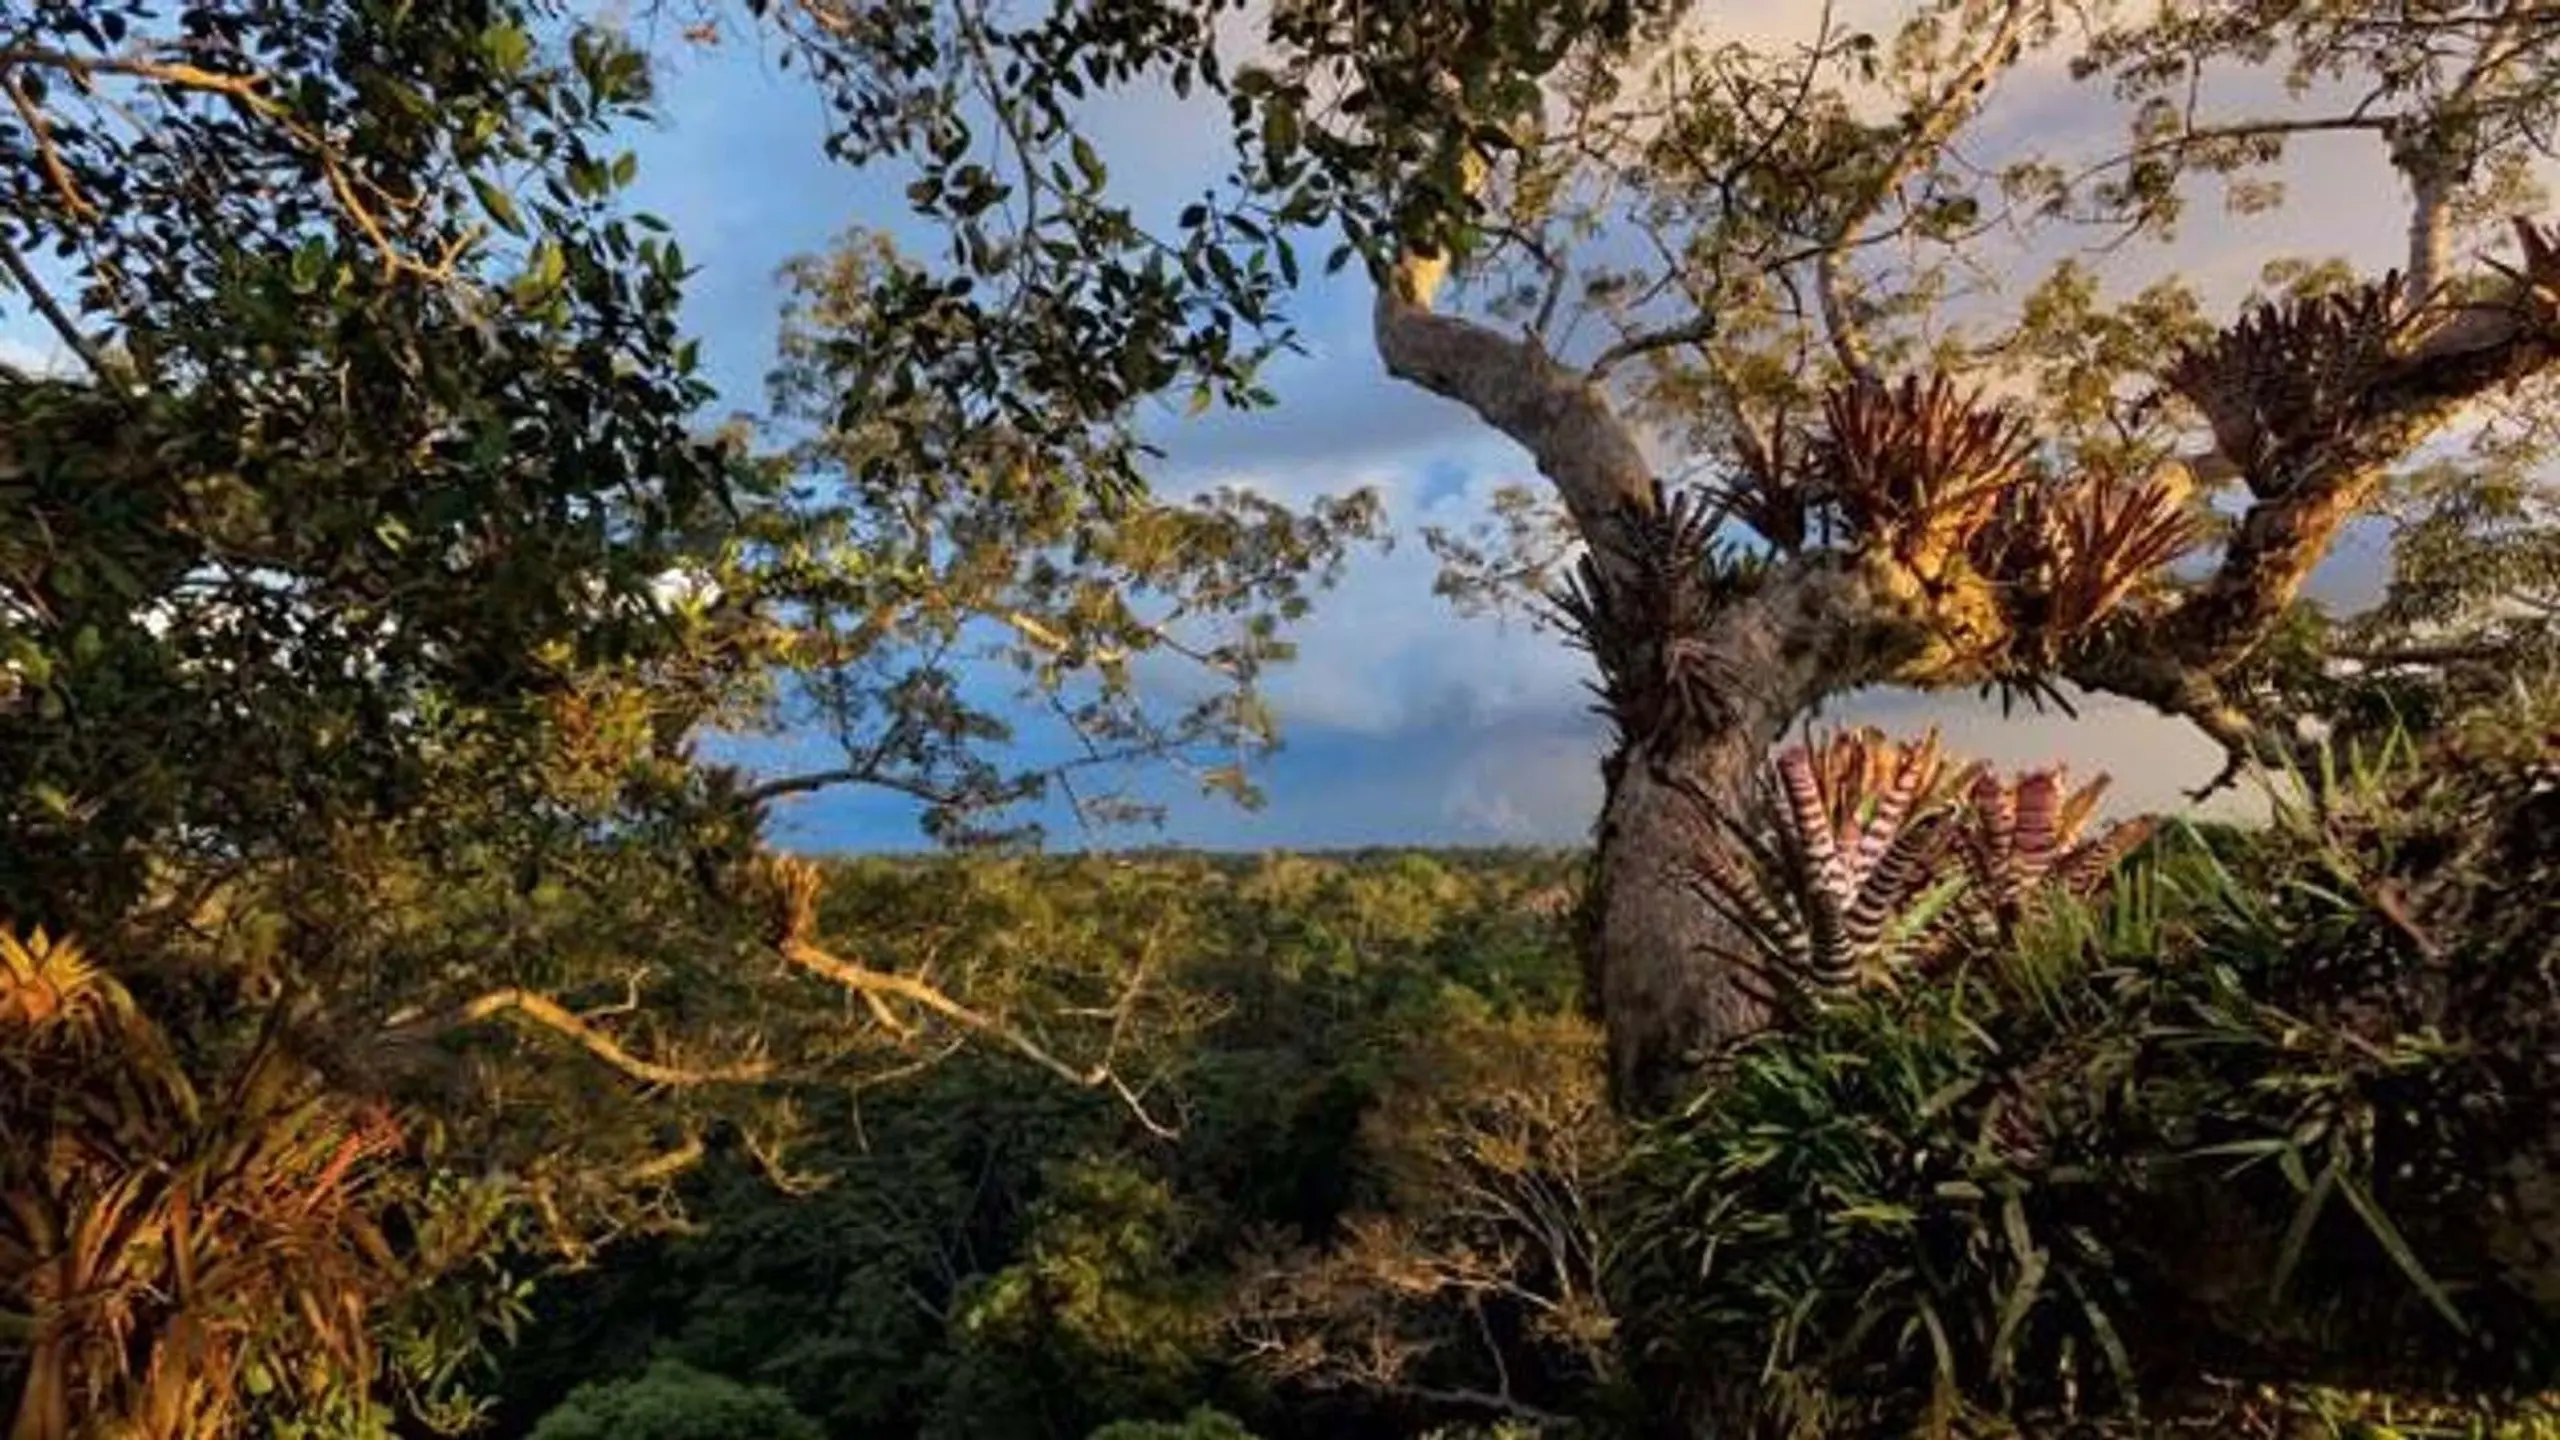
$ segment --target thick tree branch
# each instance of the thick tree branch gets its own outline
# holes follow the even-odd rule
[[[2453,159],[2440,155],[2415,155],[2395,159],[2410,182],[2413,204],[2408,236],[2406,305],[2414,309],[2427,305],[2438,291],[2450,266],[2452,243],[2452,207],[2460,176]]]
[[[1824,331],[1844,371],[1864,383],[1882,383],[1863,329],[1852,316],[1841,259],[1849,238],[1845,234],[1814,257],[1814,285]]]
[[[1621,505],[1651,506],[1652,476],[1631,428],[1616,414],[1605,391],[1591,375],[1561,365],[1532,341],[1511,338],[1477,322],[1436,313],[1429,306],[1446,262],[1408,257],[1378,296],[1374,324],[1376,346],[1389,373],[1464,405],[1527,449],[1561,496],[1580,533],[1607,569],[1621,564],[1611,543]]]
[[[2316,444],[2279,443],[2268,457],[2238,457],[2257,498],[2230,537],[2217,571],[2181,604],[2167,638],[2174,652],[2191,668],[2218,675],[2252,650],[2294,599],[2343,526],[2372,502],[2392,466],[2439,432],[2488,389],[2519,383],[2560,358],[2560,241],[2520,219],[2516,227],[2523,255],[2505,295],[2456,310],[2409,340],[2395,341],[2351,394],[2329,399],[2337,414],[2252,417],[2236,407],[2265,406],[2254,373],[2224,374],[2192,395],[2220,433],[2259,433],[2271,422],[2332,427]],[[2291,364],[2285,354],[2260,355],[2227,339],[2224,371]]]
[[[2496,80],[2522,53],[2521,47],[2500,52],[2531,12],[2542,9],[2539,0],[2510,0],[2493,19],[2457,84],[2422,122],[2395,127],[2392,159],[2411,184],[2413,206],[2408,243],[2406,303],[2414,310],[2431,303],[2451,266],[2453,200],[2461,185],[2466,182],[2477,159],[2478,139],[2470,133],[2477,120],[2472,111],[2483,88]]]
[[[2161,650],[2142,645],[2142,636],[2082,653],[2064,669],[2068,678],[2085,687],[2142,702],[2166,717],[2187,721],[2223,750],[2226,762],[2211,779],[2188,795],[2199,802],[2234,782],[2249,765],[2279,758],[2282,746],[2226,695],[2216,678]]]
[[[2206,349],[2190,351],[2173,372],[2173,381],[2211,422],[2223,451],[2189,473],[2207,479],[2230,467],[2256,497],[2227,541],[2215,573],[2182,595],[2163,623],[2118,636],[2065,665],[2065,674],[2084,686],[2138,700],[2191,722],[2223,746],[2231,761],[2206,791],[2230,782],[2248,763],[2286,759],[2291,741],[2260,726],[2226,694],[2225,676],[2257,648],[2290,607],[2344,525],[2371,506],[2392,468],[2493,387],[2518,383],[2560,360],[2560,239],[2520,219],[2521,263],[2507,269],[2508,293],[2411,326],[2386,286],[2331,307],[2266,308]],[[2314,363],[2325,368],[2317,383],[2298,388],[2297,368]]]

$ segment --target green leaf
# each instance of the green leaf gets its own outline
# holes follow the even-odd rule
[[[532,51],[532,40],[527,32],[514,24],[502,23],[488,28],[482,35],[483,48],[493,66],[505,75],[520,71],[530,58]]]
[[[2091,1295],[2073,1268],[2066,1266],[2062,1273],[2065,1284],[2079,1301],[2089,1328],[2107,1359],[2119,1393],[2129,1413],[2139,1415],[2140,1409],[2135,1373],[2129,1351],[2107,1310]]]
[[[2397,1228],[2363,1187],[2352,1179],[2341,1174],[2336,1186],[2401,1271],[2457,1333],[2470,1335],[2470,1326]]]
[[[1104,183],[1107,171],[1100,157],[1086,137],[1078,133],[1071,138],[1070,153],[1076,167],[1090,186],[1098,188]]]
[[[2280,1303],[2315,1225],[2340,1177],[2338,1164],[2333,1160],[2319,1175],[2300,1201],[2283,1237],[2270,1282],[2268,1303],[2272,1306]]]
[[[1298,121],[1294,108],[1284,103],[1275,103],[1265,108],[1261,133],[1262,142],[1268,158],[1273,160],[1284,159],[1296,150],[1299,136]]]
[[[470,182],[480,206],[500,228],[513,235],[522,236],[526,231],[521,215],[512,196],[486,177],[474,175]]]
[[[307,293],[316,288],[327,267],[330,256],[330,246],[325,237],[315,236],[308,237],[296,248],[290,264],[290,276],[293,287],[297,292]]]

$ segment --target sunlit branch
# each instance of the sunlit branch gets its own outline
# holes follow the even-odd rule
[[[1174,1138],[1180,1132],[1152,1117],[1108,1065],[1078,1067],[1054,1054],[1022,1031],[959,1002],[941,989],[911,977],[876,969],[841,958],[805,940],[786,939],[780,948],[785,959],[796,967],[867,999],[904,1001],[982,1039],[996,1043],[1051,1074],[1081,1088],[1109,1088],[1122,1098],[1140,1124],[1159,1138]]]
[[[396,1035],[425,1031],[444,1032],[511,1015],[567,1040],[598,1061],[646,1085],[669,1088],[686,1088],[723,1084],[749,1084],[771,1079],[775,1072],[771,1062],[760,1056],[720,1066],[700,1067],[666,1064],[634,1054],[615,1038],[549,997],[513,987],[478,996],[435,1020],[395,1026],[388,1033]]]
[[[98,76],[113,76],[231,100],[280,129],[309,153],[342,212],[377,252],[386,276],[408,273],[433,283],[452,279],[461,260],[486,231],[474,225],[445,241],[433,260],[413,256],[391,237],[380,210],[411,210],[421,202],[357,179],[338,147],[297,120],[283,103],[267,93],[270,77],[258,72],[233,73],[213,70],[188,62],[156,59],[145,53],[85,56],[41,47],[0,48],[0,77],[5,77],[13,101],[32,129],[41,162],[74,219],[94,212],[94,204],[80,191],[54,149],[50,128],[34,110],[14,73],[22,66],[60,71],[86,90]],[[369,200],[359,188],[373,192]]]

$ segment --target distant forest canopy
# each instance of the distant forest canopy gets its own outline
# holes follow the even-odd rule
[[[2063,898],[1946,932],[1973,959],[1923,960],[1894,987],[1851,986],[1734,1057],[1735,1070],[1668,1123],[1627,1127],[1606,1103],[1573,933],[1589,857],[1515,852],[830,862],[827,909],[887,935],[958,915],[1026,958],[1083,942],[1072,917],[1134,870],[1171,885],[1188,942],[1151,981],[1186,1025],[1159,1025],[1145,1065],[1152,1123],[1098,1095],[1023,1085],[1001,1054],[958,1056],[910,1084],[817,1103],[777,1185],[768,1154],[719,1143],[687,1191],[691,1229],[626,1245],[543,1287],[496,1371],[498,1429],[554,1439],[647,1394],[673,1416],[722,1413],[729,1387],[756,1387],[816,1435],[1248,1438],[1650,1434],[1679,1416],[1716,1434],[1900,1434],[1935,1412],[1971,1435],[2081,1412],[2097,1434],[2153,1434],[2127,1410],[2232,1435],[2368,1434],[2375,1423],[2536,1437],[2554,1426],[2547,1280],[2552,1211],[2513,1208],[2487,1136],[2537,1132],[2548,1012],[2510,1004],[2515,982],[2556,960],[2537,877],[2550,875],[2560,729],[2482,741],[2456,755],[2366,757],[2322,804],[2261,831],[2153,831],[2095,902]],[[2395,1037],[2377,1012],[2413,1006],[2454,1028]],[[2463,959],[2450,975],[2401,934]],[[1814,915],[1819,888],[1772,897]]]

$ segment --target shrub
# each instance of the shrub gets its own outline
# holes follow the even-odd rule
[[[1088,1440],[1256,1440],[1241,1422],[1222,1412],[1204,1406],[1191,1411],[1181,1420],[1172,1422],[1127,1420],[1113,1422],[1094,1431]]]
[[[2548,898],[2560,873],[2560,735],[2322,768],[2266,835],[2239,844],[2182,833],[2156,841],[2101,900],[2055,897],[2002,944],[1975,944],[1931,984],[1842,991],[1738,1051],[1690,1108],[1642,1134],[1626,1167],[1626,1224],[1614,1287],[1643,1372],[1682,1389],[1681,1407],[1723,1434],[1844,1435],[2066,1416],[2117,1417],[2200,1402],[2200,1374],[2274,1386],[2279,1398],[2325,1383],[2378,1392],[2405,1406],[2550,1383],[2560,1220],[2556,1191],[2560,947]]]
[[[581,1386],[536,1425],[530,1440],[823,1440],[823,1432],[776,1390],[746,1385],[669,1360],[659,1360],[640,1376]]]

